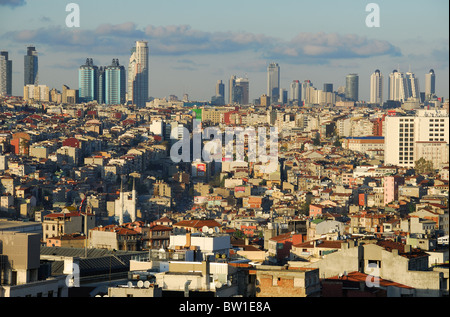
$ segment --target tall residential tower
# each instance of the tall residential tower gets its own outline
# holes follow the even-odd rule
[[[380,71],[380,70],[377,69],[371,76],[370,81],[370,103],[375,104],[382,105],[383,101],[383,77]]]

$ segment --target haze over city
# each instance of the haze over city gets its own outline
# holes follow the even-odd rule
[[[59,90],[63,84],[78,90],[78,68],[90,57],[96,65],[109,65],[112,59],[119,59],[120,64],[127,67],[131,49],[137,39],[148,41],[149,51],[149,96],[157,98],[187,94],[191,100],[209,100],[214,93],[217,79],[226,83],[231,76],[248,77],[250,84],[250,102],[266,93],[267,67],[271,61],[280,64],[281,87],[287,89],[293,80],[309,80],[320,89],[324,83],[333,83],[335,89],[345,85],[346,74],[353,73],[359,74],[359,94],[361,100],[369,100],[370,75],[378,68],[386,78],[394,68],[404,72],[411,70],[417,76],[422,92],[426,73],[433,68],[436,74],[436,95],[448,98],[448,2],[439,0],[399,2],[377,1],[380,11],[380,27],[368,28],[365,23],[368,13],[364,10],[369,2],[355,1],[313,1],[285,0],[275,3],[268,1],[207,1],[203,0],[159,2],[153,1],[76,1],[80,9],[80,28],[68,28],[65,23],[67,2],[53,0],[21,1],[1,0],[0,5],[0,49],[9,51],[9,59],[13,61],[13,95],[23,95],[23,58],[29,45],[35,46],[39,56],[39,83]]]

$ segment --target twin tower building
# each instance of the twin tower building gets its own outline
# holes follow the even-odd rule
[[[86,63],[79,68],[79,102],[89,102],[96,101],[100,104],[108,104],[112,105],[117,104],[131,103],[139,107],[144,107],[148,99],[149,57],[148,43],[145,41],[137,41],[135,45],[132,49],[128,67],[128,80],[126,74],[126,70],[124,66],[120,65],[118,59],[113,59],[111,65],[97,67],[90,58],[86,59]]]

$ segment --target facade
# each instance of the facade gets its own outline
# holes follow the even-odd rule
[[[87,102],[98,101],[98,67],[93,64],[93,59],[86,59],[86,63],[79,68],[79,96],[80,102]]]
[[[385,164],[390,164],[405,167],[413,167],[415,162],[421,157],[420,155],[429,151],[433,152],[433,156],[441,155],[441,159],[437,161],[439,166],[445,158],[442,158],[441,150],[449,144],[449,119],[448,115],[445,111],[433,110],[417,110],[415,116],[387,116],[385,119],[385,134]],[[443,143],[431,143],[434,142],[445,142],[445,146]],[[427,160],[431,157],[423,157]]]
[[[376,156],[384,154],[384,137],[380,136],[369,136],[367,137],[348,137],[344,139],[343,143],[343,147],[350,150],[360,152],[366,154],[372,158]]]
[[[0,95],[12,95],[12,61],[8,59],[8,52],[4,51],[0,51]]]
[[[359,99],[359,76],[356,74],[348,74],[346,78],[345,98],[350,101],[358,101]]]
[[[139,107],[144,107],[148,99],[149,93],[149,53],[148,42],[144,41],[137,41],[131,52],[128,69],[128,84],[127,101]]]
[[[370,81],[370,103],[382,105],[383,103],[383,77],[380,71],[380,70],[377,69],[371,76]]]
[[[39,268],[40,270],[40,254],[39,250],[40,238],[40,234],[9,231],[0,231],[0,297],[67,297],[68,293],[68,288],[66,284],[66,276],[64,275],[49,279],[45,276],[40,277]]]
[[[49,101],[50,99],[50,91],[48,86],[44,85],[27,85],[25,86],[24,87],[24,91],[23,96],[24,100],[45,101]]]
[[[105,80],[105,103],[109,105],[119,104],[123,104],[125,102],[126,92],[126,87],[125,68],[119,64],[119,59],[113,59],[112,64],[106,67],[104,72]]]
[[[292,266],[287,268],[278,266],[259,265],[255,271],[256,279],[256,297],[316,297],[320,296],[320,287],[319,270],[315,269],[296,267]]]
[[[267,96],[271,97],[271,102],[274,103],[278,102],[279,98],[280,82],[280,68],[278,64],[279,63],[270,63],[267,69]]]
[[[37,85],[38,83],[38,53],[35,48],[36,47],[29,46],[31,47],[27,47],[27,53],[24,57],[24,86],[29,85]]]

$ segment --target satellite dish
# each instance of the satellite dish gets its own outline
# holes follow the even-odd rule
[[[220,288],[224,285],[220,282],[216,282],[215,284],[216,288]]]
[[[139,280],[137,284],[138,287],[141,288],[144,286],[144,282],[141,280]]]
[[[219,233],[219,228],[218,227],[214,227],[214,232]]]
[[[202,229],[202,231],[203,233],[207,233],[209,228],[207,226],[203,226]]]
[[[227,281],[227,286],[231,286],[232,284],[230,280]]]
[[[133,284],[130,280],[127,284],[128,288],[132,288],[133,286]]]
[[[149,281],[145,281],[144,283],[144,287],[147,288],[151,287],[150,286],[150,282]]]
[[[213,234],[214,232],[213,228],[209,228],[208,231],[209,234]]]

